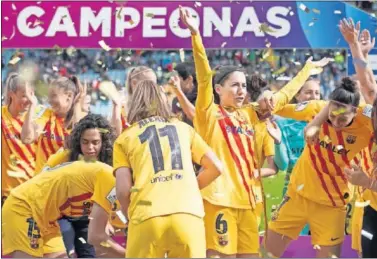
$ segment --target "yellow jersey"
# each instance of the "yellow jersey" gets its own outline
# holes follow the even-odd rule
[[[194,124],[196,130],[213,150],[223,163],[225,168],[224,173],[202,191],[203,198],[212,204],[220,206],[243,209],[255,208],[256,204],[262,202],[255,194],[255,188],[257,180],[253,172],[259,162],[256,158],[255,152],[259,152],[256,148],[254,141],[256,132],[260,121],[256,112],[251,106],[236,110],[229,114],[224,108],[214,103],[212,80],[213,74],[210,67],[200,35],[192,35],[193,54],[195,63],[198,86],[198,94],[196,102]],[[313,68],[311,64],[307,64],[299,74],[281,90],[275,94],[275,111],[279,110],[291,100],[305,82],[310,75],[310,70]]]
[[[371,166],[369,167],[369,171],[365,170],[365,172],[368,172],[369,176],[372,178],[376,179],[377,176],[374,170],[376,168],[377,162],[377,146],[375,142],[374,143],[374,138],[372,137],[369,147],[371,161],[370,162]],[[367,202],[369,201],[372,208],[377,211],[377,193],[371,190],[367,189],[366,188],[362,194],[362,197],[363,201]]]
[[[204,217],[204,212],[202,200],[193,166],[193,162],[200,164],[202,158],[210,149],[194,129],[185,123],[178,121],[167,121],[160,117],[151,117],[135,123],[121,134],[117,139],[114,145],[113,158],[114,170],[123,167],[132,169],[133,185],[134,190],[131,194],[131,202],[128,210],[129,220],[143,221],[152,217],[177,213],[188,213],[200,217]]]
[[[338,207],[344,206],[349,202],[351,195],[343,170],[345,166],[350,166],[351,160],[369,144],[370,138],[373,131],[371,120],[371,113],[372,107],[369,105],[363,105],[357,108],[357,113],[351,125],[345,128],[341,131],[335,131],[333,127],[327,121],[322,125],[320,131],[320,143],[313,145],[306,145],[292,172],[288,193],[294,191],[308,199],[324,205]],[[277,113],[281,116],[304,121],[311,121],[326,105],[326,101],[312,101],[303,103],[287,105]]]
[[[74,217],[86,216],[90,214],[91,206],[90,200],[92,196],[97,181],[102,182],[102,178],[99,178],[100,172],[103,172],[112,175],[112,167],[100,162],[91,162],[78,161],[74,162],[67,162],[43,172],[39,174],[30,180],[12,190],[10,195],[25,202],[32,212],[34,218],[43,233],[48,233],[52,226],[56,225],[56,220],[63,216]]]
[[[1,123],[2,157],[1,162],[2,180],[1,197],[7,197],[12,189],[30,179],[34,176],[35,167],[36,147],[35,143],[29,144],[23,144],[21,140],[21,132],[25,117],[25,114],[18,118],[14,118],[9,112],[7,106],[2,106]]]

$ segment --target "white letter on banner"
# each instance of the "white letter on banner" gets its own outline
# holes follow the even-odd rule
[[[140,22],[140,14],[137,9],[130,7],[117,7],[116,10],[116,20],[115,31],[116,29],[115,36],[118,37],[123,37],[124,35],[124,30],[127,29],[131,29],[136,27]],[[131,17],[127,21],[123,20],[126,15]],[[120,12],[119,10],[121,8]]]
[[[54,37],[56,34],[56,32],[66,32],[69,37],[77,37],[77,34],[74,25],[67,7],[58,7],[52,20],[46,34],[47,37]],[[63,21],[62,25],[61,21]]]
[[[223,7],[222,10],[222,18],[221,20],[215,11],[214,11],[212,7],[204,7],[203,16],[203,36],[206,37],[212,37],[213,33],[213,25],[215,25],[215,27],[223,37],[230,37],[231,35],[231,8],[229,7]]]
[[[280,37],[285,36],[290,32],[291,28],[290,22],[287,20],[276,15],[278,15],[287,16],[289,12],[289,9],[284,7],[276,6],[271,8],[270,8],[267,13],[267,18],[268,22],[272,24],[280,27],[280,29],[273,28],[271,29],[275,32],[266,32],[269,34],[276,37]]]
[[[27,20],[29,17],[34,15],[38,17],[38,18],[42,16],[45,12],[42,8],[34,6],[30,6],[25,8],[19,13],[19,14],[17,18],[17,25],[18,29],[24,36],[31,37],[35,37],[41,35],[44,31],[44,29],[39,25],[33,28],[30,28],[27,24]]]
[[[157,7],[150,8],[146,7],[145,9],[144,7],[143,18],[143,37],[149,38],[166,37],[166,29],[153,29],[153,26],[164,26],[165,24],[165,19],[163,18],[156,18],[153,16],[160,15],[166,15],[168,9],[164,8],[155,8]]]
[[[101,32],[102,37],[110,37],[111,31],[111,7],[107,7],[101,8],[96,17],[91,8],[92,7],[82,7],[81,9],[80,24],[80,36],[83,37],[88,37],[89,35],[89,24],[93,30],[96,31],[102,24],[102,34]]]
[[[260,23],[254,9],[254,7],[245,7],[242,13],[233,36],[236,37],[242,37],[244,33],[244,32],[248,31],[250,32],[254,32],[255,36],[260,37],[266,36],[265,35],[259,28]]]
[[[188,28],[182,29],[179,25],[178,20],[179,22],[179,9],[175,9],[171,14],[169,20],[169,26],[174,35],[175,35],[181,38],[187,38],[191,36],[190,30]],[[188,7],[185,7],[185,10],[188,10],[192,16],[194,16],[196,19],[197,24],[199,27],[200,21],[199,16],[197,12],[192,8]]]

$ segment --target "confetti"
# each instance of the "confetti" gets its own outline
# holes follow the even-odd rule
[[[102,40],[98,42],[99,45],[106,51],[108,51],[112,49],[103,41],[105,40]]]
[[[13,26],[12,34],[11,35],[9,39],[10,40],[12,40],[15,35],[15,26]]]
[[[271,46],[271,42],[267,42],[265,46],[267,47],[265,48],[270,48]]]
[[[80,237],[79,240],[84,244],[86,244],[86,242],[84,238],[82,237]]]
[[[53,48],[58,52],[55,54],[60,55],[64,52],[63,51],[62,48],[59,46],[57,45],[56,44]]]
[[[152,42],[150,44],[151,49],[152,47],[153,49],[153,45],[154,46]]]
[[[314,245],[313,249],[317,250],[321,250],[321,247],[318,245]]]
[[[147,13],[146,16],[146,17],[153,18],[154,16],[155,15],[151,13]]]
[[[6,16],[5,15],[4,20],[8,21],[10,19]]]
[[[44,24],[44,22],[40,20],[36,19],[38,20],[35,20],[33,26],[35,27],[39,25]]]
[[[293,13],[295,12],[291,11],[289,12],[290,16],[293,16],[295,14]]]
[[[52,66],[53,71],[59,72],[57,71],[59,71],[57,67],[56,66]]]
[[[2,36],[1,41],[4,41],[8,39],[6,36]]]
[[[14,65],[18,63],[21,59],[21,58],[17,56],[15,57],[14,58],[10,60],[8,64]]]
[[[195,2],[194,6],[197,7],[201,7],[203,5],[199,2]]]
[[[134,22],[131,18],[128,22],[132,25],[134,24]]]
[[[109,133],[109,130],[103,128],[99,128],[98,131],[101,133],[105,133],[103,134]]]
[[[348,110],[346,108],[342,107],[343,108],[339,108],[338,110],[332,112],[333,115],[336,116],[341,115],[339,114],[343,114]]]
[[[304,12],[309,13],[310,11],[310,9],[306,7],[302,2],[299,7],[302,11],[306,11]]]
[[[122,19],[122,15],[120,14],[122,14],[122,10],[123,8],[122,7],[120,8],[119,9],[116,16],[117,16],[117,19]]]
[[[292,77],[284,76],[278,76],[280,77],[276,78],[276,80],[281,81],[291,81],[292,79]]]
[[[102,242],[99,244],[103,247],[107,247],[107,248],[111,247],[110,243],[109,245],[107,241],[104,242]]]
[[[271,206],[272,210],[276,210],[277,206],[275,205],[273,205]]]
[[[221,45],[221,48],[224,48],[226,46],[227,42],[223,42]]]
[[[179,48],[180,61],[183,62],[185,61],[185,53],[183,48],[181,48],[180,50]]]
[[[16,11],[17,9],[15,5],[15,4],[12,3],[12,10]]]
[[[340,10],[336,10],[335,9],[334,14],[341,14],[342,12]]]
[[[266,194],[266,198],[270,198],[272,196],[270,194]]]
[[[331,255],[331,258],[339,258],[335,255]]]
[[[91,217],[88,217],[89,220],[93,220],[95,218]]]
[[[152,202],[150,201],[145,200],[142,200],[138,201],[137,205],[151,206],[152,204]]]
[[[373,238],[373,234],[362,229],[361,231],[361,235],[365,237],[370,240],[374,239]]]
[[[355,203],[355,207],[362,208],[366,207],[370,205],[370,200],[366,200],[368,201],[362,202],[356,201]]]
[[[268,24],[264,23],[260,24],[259,28],[261,32],[264,31],[262,32],[269,33],[267,32],[271,33],[274,33],[275,31],[270,28]]]
[[[304,187],[304,184],[302,184],[297,187],[297,191],[301,191]]]
[[[67,48],[66,51],[66,52],[68,56],[73,56],[76,51],[76,49],[72,46],[71,46]]]
[[[341,39],[339,38],[336,43],[337,46],[339,44]]]
[[[310,27],[314,25],[314,22],[310,22],[308,26]]]
[[[107,97],[111,100],[115,100],[117,99],[119,94],[116,88],[116,87],[113,82],[109,81],[105,80],[107,81],[102,81],[99,86],[99,90]]]
[[[320,10],[313,8],[312,11],[317,14],[320,14],[321,13]]]
[[[41,1],[38,1],[37,4],[41,4]]]
[[[131,193],[136,192],[138,192],[142,189],[139,189],[134,187],[133,186],[130,190]]]

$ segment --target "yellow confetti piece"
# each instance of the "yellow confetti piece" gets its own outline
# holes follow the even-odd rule
[[[111,247],[110,243],[109,245],[107,241],[104,242],[102,242],[99,244],[103,247],[107,247],[107,248]]]
[[[132,187],[130,190],[131,193],[138,192],[142,189],[137,189],[139,188]]]
[[[33,25],[34,27],[39,25],[44,24],[44,22],[40,20],[37,19],[34,23]]]
[[[356,201],[355,203],[355,207],[362,208],[366,207],[370,205],[370,200],[369,200],[362,202]]]
[[[112,49],[103,41],[105,40],[102,40],[97,43],[102,47],[100,48],[104,49],[106,51],[108,51]]]
[[[21,58],[17,56],[15,57],[11,60],[10,60],[8,64],[14,65],[18,63],[21,59]]]
[[[312,11],[317,14],[320,14],[321,13],[320,10],[313,8]]]
[[[150,201],[145,200],[142,200],[138,201],[137,205],[150,206],[152,205],[152,202]]]
[[[2,36],[1,41],[4,41],[8,39],[6,36]]]
[[[117,17],[117,19],[122,19],[122,14],[121,16],[123,8],[122,7],[120,8],[119,9],[116,15]]]
[[[304,184],[302,184],[297,187],[297,191],[301,191],[304,187]]]
[[[318,245],[314,245],[313,249],[316,250],[321,250],[321,247]]]
[[[338,110],[332,112],[333,115],[336,116],[337,116],[346,112],[348,110],[346,108],[342,107],[343,108],[339,108]]]
[[[325,138],[323,139],[326,144],[328,144],[332,142],[329,136],[327,135],[323,137]]]
[[[151,13],[147,13],[146,16],[147,17],[153,18],[154,16],[155,15]]]
[[[80,237],[79,240],[84,244],[86,244],[86,240],[82,237]]]
[[[128,22],[132,25],[135,23],[131,18]]]
[[[271,28],[270,28],[268,24],[264,23],[261,23],[259,27],[260,31],[262,31],[266,33],[268,32],[270,33],[274,33],[275,31]]]

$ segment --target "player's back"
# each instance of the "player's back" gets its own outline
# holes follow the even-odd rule
[[[42,231],[49,228],[49,223],[52,223],[62,215],[73,216],[82,216],[85,210],[90,211],[90,203],[86,204],[90,199],[93,193],[97,175],[101,171],[105,171],[112,172],[112,168],[109,166],[100,162],[93,162],[77,161],[64,163],[58,166],[48,169],[27,182],[12,190],[11,195],[21,200],[25,201],[30,208],[37,223]]]
[[[142,221],[152,217],[177,213],[186,213],[195,215],[199,217],[204,217],[202,201],[195,174],[192,161],[201,156],[200,151],[193,150],[195,138],[201,138],[195,132],[193,128],[182,122],[177,121],[169,122],[160,117],[152,117],[135,123],[120,135],[115,144],[114,151],[114,165],[115,169],[124,166],[132,169],[132,174],[134,185],[131,195],[131,202],[129,210],[129,216],[131,220]],[[117,162],[118,159],[123,159],[126,158],[125,164]]]

